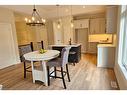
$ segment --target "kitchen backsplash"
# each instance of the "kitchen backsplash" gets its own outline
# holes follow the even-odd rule
[[[104,43],[112,43],[113,38],[111,37],[113,37],[112,34],[92,34],[94,35],[89,35],[89,42],[93,42]]]

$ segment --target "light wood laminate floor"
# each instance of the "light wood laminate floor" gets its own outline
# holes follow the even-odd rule
[[[74,66],[73,65],[69,65],[69,70],[71,82],[69,82],[67,81],[67,77],[65,77],[67,88],[69,90],[115,90],[119,89],[113,69],[101,68],[97,68],[96,63],[97,63],[97,59],[96,55],[88,54],[83,54],[82,57],[81,61]],[[11,66],[4,69],[0,70],[0,84],[2,84],[4,90],[64,90],[63,87],[62,80],[60,79],[51,79],[51,85],[47,87],[43,85],[43,83],[38,81],[37,80],[35,84],[33,83],[32,82],[32,75],[31,73],[27,73],[27,77],[25,80],[23,77],[23,64],[19,64],[17,65]]]

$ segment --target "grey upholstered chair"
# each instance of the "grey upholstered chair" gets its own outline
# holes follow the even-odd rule
[[[26,72],[31,72],[31,71],[27,69],[31,68],[31,66],[26,66],[26,62],[30,63],[30,61],[25,60],[24,56],[23,55],[25,54],[33,51],[33,43],[31,42],[30,44],[20,45],[19,46],[19,51],[21,63],[22,61],[24,64],[24,78],[26,78]]]
[[[64,78],[65,74],[67,74],[68,80],[70,83],[70,79],[68,69],[68,58],[69,52],[71,48],[72,47],[68,46],[62,49],[61,58],[56,58],[51,60],[47,62],[47,66],[48,78],[48,85],[50,85],[50,77],[59,78],[63,80],[63,84],[65,89],[66,89],[66,86]],[[58,77],[56,71],[60,71],[61,72],[61,76],[63,77]],[[50,69],[48,69],[52,67],[54,67],[54,71],[50,73]],[[63,68],[66,64],[66,71],[63,71]],[[56,70],[56,67],[60,67],[62,69],[60,70]],[[54,72],[55,74],[55,76],[50,75]]]

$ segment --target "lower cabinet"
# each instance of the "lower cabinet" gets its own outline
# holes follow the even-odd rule
[[[115,46],[111,45],[108,46],[108,44],[104,46],[105,45],[102,44],[98,45],[98,52],[97,63],[97,67],[101,67],[114,68],[115,62]]]
[[[99,43],[92,42],[94,43],[90,42],[88,44],[88,48],[87,53],[97,53],[97,44]]]

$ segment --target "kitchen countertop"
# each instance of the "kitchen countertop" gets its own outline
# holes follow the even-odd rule
[[[66,44],[57,44],[53,45],[49,45],[52,47],[64,47],[69,45]],[[81,45],[82,44],[73,44],[69,46],[73,47],[77,47]]]
[[[117,47],[115,45],[111,44],[98,44],[97,47]]]

